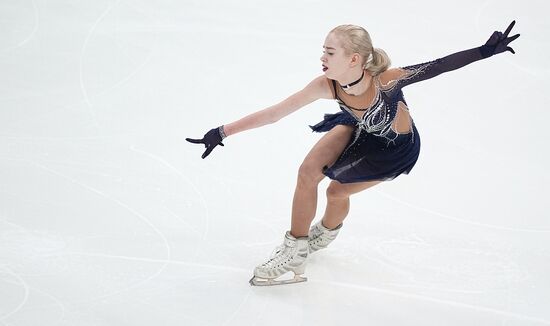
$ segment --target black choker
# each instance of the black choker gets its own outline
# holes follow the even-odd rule
[[[342,88],[346,90],[357,84],[363,79],[364,75],[364,71],[365,73],[364,69],[363,72],[360,78],[357,80],[349,84],[345,85],[341,85]]]

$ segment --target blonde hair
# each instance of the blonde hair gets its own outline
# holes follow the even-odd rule
[[[385,71],[389,68],[391,61],[385,51],[379,48],[373,48],[372,41],[368,32],[362,27],[348,24],[335,27],[330,33],[334,33],[339,37],[346,54],[359,53],[363,58],[362,66],[372,75],[375,76]]]

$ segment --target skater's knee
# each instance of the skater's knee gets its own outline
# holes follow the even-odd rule
[[[339,183],[331,182],[326,191],[326,193],[327,199],[332,200],[344,199],[349,198],[350,194],[346,191],[344,187],[341,187],[337,184]]]
[[[324,177],[322,170],[317,164],[304,161],[301,165],[298,171],[298,183],[306,185],[317,185],[321,182]]]

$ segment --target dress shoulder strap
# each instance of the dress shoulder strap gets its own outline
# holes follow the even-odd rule
[[[333,91],[334,97],[335,99],[340,100],[339,95],[338,97],[336,82],[335,80],[331,80],[332,82]]]

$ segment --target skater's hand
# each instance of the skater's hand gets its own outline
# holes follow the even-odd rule
[[[486,58],[495,54],[501,53],[507,51],[509,51],[515,55],[515,51],[507,45],[516,39],[521,35],[519,34],[509,37],[508,36],[511,30],[515,24],[515,19],[507,28],[504,33],[495,30],[488,40],[481,48],[482,56]]]
[[[206,150],[202,155],[202,159],[208,156],[217,145],[225,146],[221,141],[223,140],[222,134],[219,129],[224,127],[223,126],[216,128],[214,128],[207,132],[202,139],[196,139],[186,138],[186,140],[192,143],[199,144],[205,144]]]

